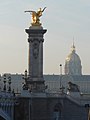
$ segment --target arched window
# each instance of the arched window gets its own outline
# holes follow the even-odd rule
[[[62,108],[62,105],[59,103],[55,105],[53,113],[53,120],[61,120],[61,114],[62,110],[61,112]]]

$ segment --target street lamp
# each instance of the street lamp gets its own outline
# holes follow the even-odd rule
[[[62,85],[62,64],[60,64],[60,92],[63,93],[64,93],[64,89],[66,88]]]
[[[61,79],[62,75],[62,64],[60,64],[60,89],[61,87],[61,81],[62,77]]]
[[[8,79],[9,89],[8,87],[8,92],[11,92],[11,77],[9,75]]]
[[[28,74],[27,76],[27,71],[26,69],[23,77],[23,78],[25,81],[25,82],[23,86],[23,90],[28,90],[27,80],[29,79]]]
[[[4,76],[4,80],[3,83],[4,81],[4,86],[3,90],[6,91],[6,74],[2,75]]]

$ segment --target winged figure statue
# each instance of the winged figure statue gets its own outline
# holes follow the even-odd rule
[[[40,16],[41,18],[42,14],[46,8],[45,6],[44,9],[39,8],[38,11],[28,11],[30,10],[24,12],[28,12],[31,13],[32,17],[32,25],[39,26],[41,25],[40,20]]]

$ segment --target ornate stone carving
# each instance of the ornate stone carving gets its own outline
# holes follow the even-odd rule
[[[37,40],[35,40],[35,42],[33,44],[33,55],[35,59],[37,59],[39,52],[39,44]]]
[[[78,87],[79,86],[71,82],[68,82],[68,90],[72,92],[79,92],[80,91]]]

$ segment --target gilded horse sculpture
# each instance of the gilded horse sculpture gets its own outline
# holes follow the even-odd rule
[[[40,18],[42,15],[42,14],[46,8],[46,7],[42,10],[40,7],[39,9],[36,13],[36,11],[24,11],[26,12],[30,12],[32,16],[32,24],[31,22],[32,26],[41,26],[40,19]]]

